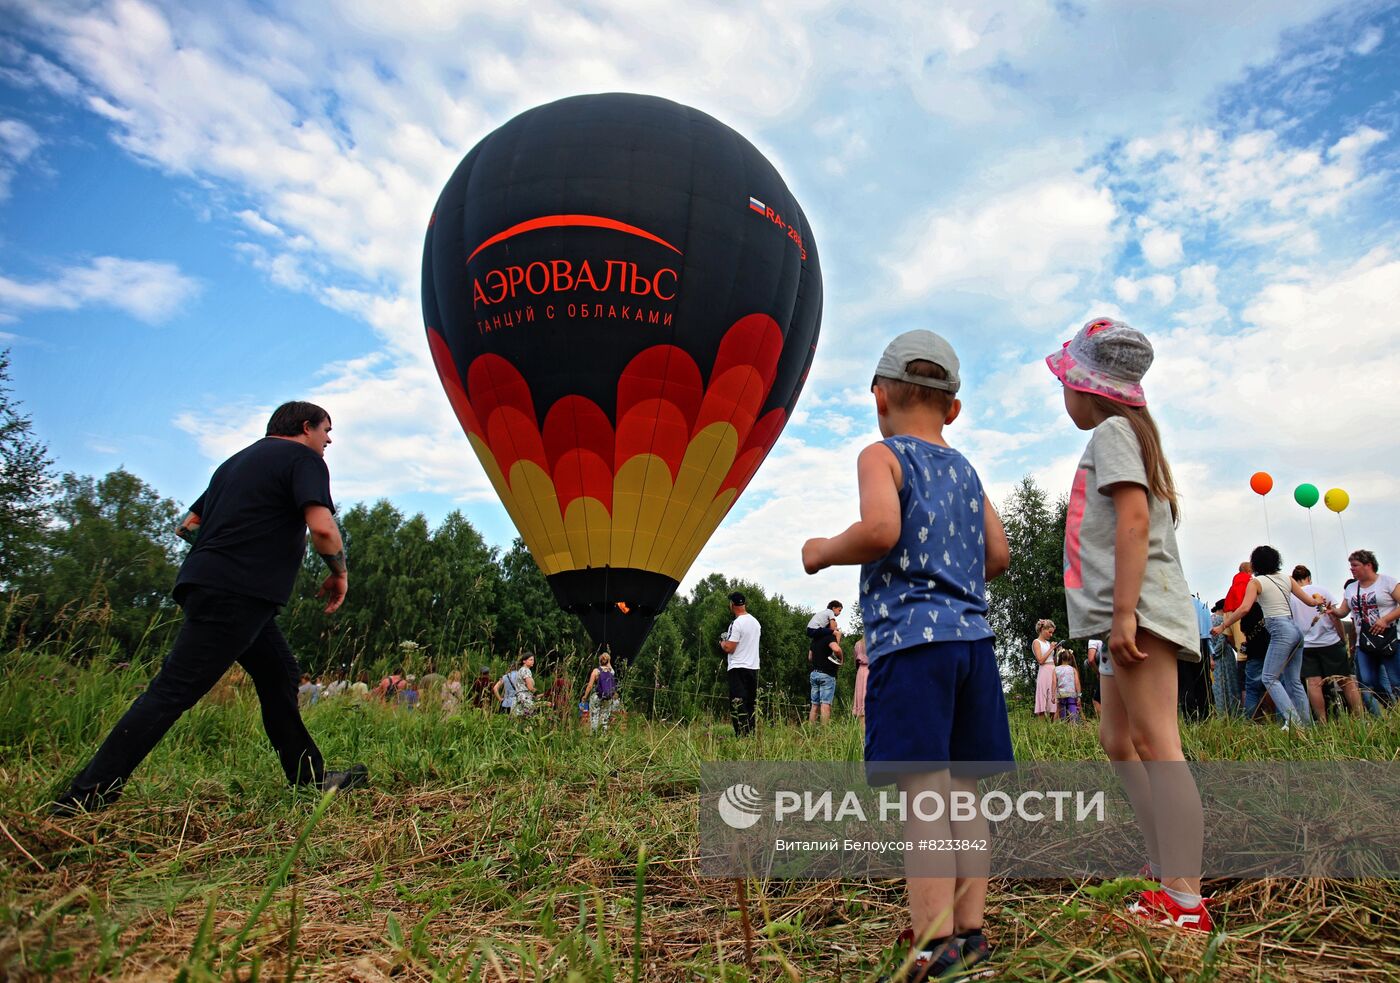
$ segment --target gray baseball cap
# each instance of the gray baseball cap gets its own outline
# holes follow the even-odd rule
[[[955,393],[960,389],[959,361],[950,343],[935,332],[924,329],[916,329],[902,333],[889,343],[880,358],[876,368],[877,376],[906,382],[923,387]],[[920,360],[932,362],[944,369],[947,379],[937,379],[912,374],[907,371],[909,363]]]

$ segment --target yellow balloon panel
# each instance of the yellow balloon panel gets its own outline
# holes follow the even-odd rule
[[[511,490],[520,503],[524,525],[520,526],[521,533],[544,573],[548,575],[565,570],[579,568],[572,554],[562,518],[554,485],[548,474],[533,461],[521,460],[512,467],[510,477]]]
[[[707,508],[692,540],[689,544],[685,544],[679,559],[661,572],[679,581],[687,571],[736,500],[739,492],[733,488],[724,490]]]
[[[599,567],[611,565],[611,517],[603,503],[594,498],[585,497],[573,500],[567,507],[564,519],[564,526],[575,568],[588,567]]]
[[[708,425],[696,434],[686,451],[666,514],[666,524],[662,533],[668,533],[671,543],[665,555],[656,558],[648,568],[663,571],[675,569],[705,517],[706,511],[715,498],[736,456],[738,449],[738,436],[733,426],[725,421]]]

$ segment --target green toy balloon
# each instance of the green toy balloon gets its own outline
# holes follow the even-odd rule
[[[1294,495],[1295,501],[1301,506],[1305,508],[1310,509],[1316,505],[1320,497],[1319,489],[1314,485],[1309,483],[1304,483],[1299,485],[1295,488]]]

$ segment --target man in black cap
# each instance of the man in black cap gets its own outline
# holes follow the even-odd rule
[[[727,655],[729,688],[732,708],[731,718],[736,736],[745,736],[754,730],[754,713],[759,665],[759,645],[761,626],[757,619],[747,612],[745,595],[736,591],[728,596],[734,619],[727,631],[721,636],[720,646]]]
[[[349,583],[343,542],[335,521],[324,451],[331,442],[329,413],[312,403],[296,401],[283,404],[271,415],[265,437],[223,462],[176,532],[194,544],[181,567],[173,593],[186,615],[172,650],[145,692],[138,697],[67,791],[52,806],[58,815],[100,808],[116,800],[133,771],[183,713],[194,705],[237,660],[255,683],[264,725],[290,784],[345,789],[367,784],[367,769],[358,764],[343,772],[326,772],[319,751],[300,718],[297,700],[298,664],[274,618],[288,600],[304,554],[307,532],[330,571],[320,590],[329,615],[343,604]]]

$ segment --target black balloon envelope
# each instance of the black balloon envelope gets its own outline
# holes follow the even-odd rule
[[[663,99],[624,93],[567,98],[523,113],[485,137],[460,163],[438,200],[425,243],[422,297],[428,340],[441,382],[481,464],[563,608],[579,616],[594,640],[625,660],[635,653],[706,541],[750,481],[790,416],[815,352],[823,302],[818,254],[803,212],[772,165],[741,135],[704,113]]]

